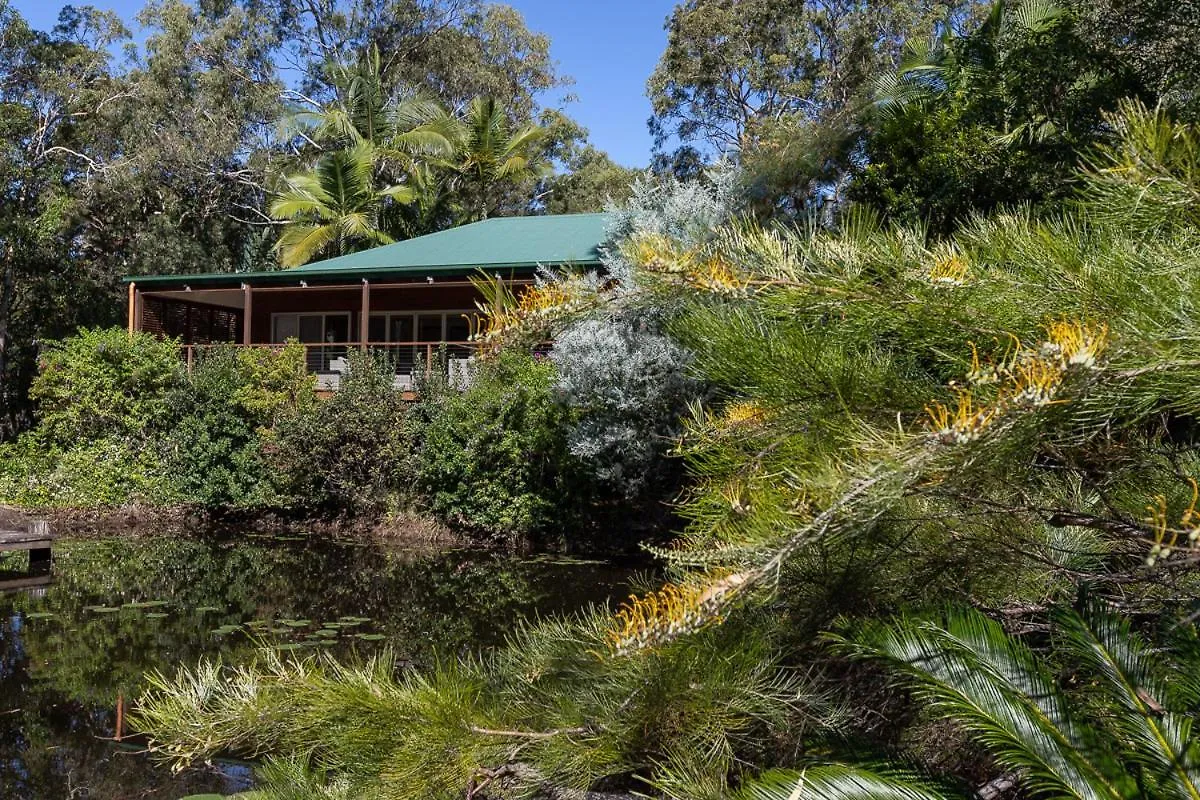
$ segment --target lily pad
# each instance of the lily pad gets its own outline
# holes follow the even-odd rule
[[[143,615],[148,619],[158,619],[165,618],[169,616],[169,614],[165,612],[149,612]]]
[[[278,621],[282,624],[294,628],[308,627],[312,624],[311,620],[303,619],[284,619]]]
[[[164,600],[150,600],[148,601],[136,601],[127,603],[122,607],[137,609],[154,608],[168,605],[168,601]]]
[[[105,606],[89,606],[84,609],[93,613],[104,614],[110,614],[119,612],[121,610],[119,607]]]
[[[316,630],[315,635],[319,637],[337,637],[339,634],[338,630],[328,629]]]
[[[24,615],[25,620],[35,620],[51,618],[56,616],[54,612],[32,612]]]
[[[355,634],[356,638],[365,641],[380,641],[386,639],[386,635],[374,633],[370,634],[364,633]]]

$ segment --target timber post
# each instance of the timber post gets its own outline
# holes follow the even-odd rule
[[[249,284],[242,282],[243,300],[243,334],[242,332],[243,345],[247,345],[251,344],[252,332],[252,290]]]
[[[37,520],[31,523],[29,527],[31,536],[43,543],[43,547],[34,548],[29,550],[29,564],[30,572],[36,573],[49,571],[52,564],[52,553],[51,544],[52,538],[49,521]]]
[[[370,283],[365,277],[362,281],[361,308],[359,324],[359,340],[361,349],[366,351],[369,334],[370,294]]]
[[[137,283],[131,281],[128,286],[128,334],[132,337],[136,330],[137,319],[136,319],[137,289]]]

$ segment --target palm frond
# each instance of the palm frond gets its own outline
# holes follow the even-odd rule
[[[274,248],[279,255],[281,265],[287,268],[300,266],[313,260],[337,240],[337,227],[333,224],[318,225],[292,224],[284,229]]]
[[[1042,33],[1065,21],[1069,16],[1069,10],[1061,3],[1056,0],[1020,0],[1005,10],[1005,24],[1018,26],[1031,33]]]

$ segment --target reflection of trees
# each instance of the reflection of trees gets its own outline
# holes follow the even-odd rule
[[[416,661],[427,661],[435,650],[451,651],[499,643],[518,620],[540,612],[568,610],[622,589],[623,572],[603,566],[569,566],[461,551],[434,553],[314,539],[184,538],[164,537],[59,542],[56,546],[56,583],[43,596],[0,596],[0,797],[67,797],[67,774],[73,786],[88,786],[92,797],[125,797],[160,787],[167,797],[216,788],[212,775],[175,779],[141,759],[120,753],[99,737],[112,736],[116,695],[136,696],[147,671],[194,663],[203,655],[220,654],[229,662],[251,659],[256,645],[248,635],[213,637],[213,628],[261,619],[294,617],[319,623],[342,616],[370,617],[361,630],[386,634],[386,642]],[[147,600],[167,600],[168,606],[103,614],[84,610],[90,606],[114,606]],[[337,645],[343,656],[368,651],[380,643],[344,637]],[[53,617],[31,620],[19,619],[30,612],[50,612]],[[148,618],[147,613],[167,612],[163,618]]]

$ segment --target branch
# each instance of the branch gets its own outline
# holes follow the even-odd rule
[[[636,795],[623,792],[602,792],[583,790],[560,786],[549,783],[543,773],[533,766],[522,763],[512,763],[495,770],[480,770],[481,782],[477,783],[473,780],[468,788],[466,796],[469,800],[477,796],[480,790],[494,781],[510,777],[527,784],[537,784],[542,795],[550,800],[636,800]]]
[[[554,729],[547,731],[528,731],[493,729],[489,729],[471,725],[470,732],[481,735],[534,739],[548,739],[563,735],[579,735],[588,733],[592,729],[585,727]]]
[[[1046,524],[1056,528],[1071,527],[1081,527],[1132,536],[1141,539],[1146,537],[1146,530],[1139,526],[1118,520],[1067,511],[1058,511],[1053,513],[1045,520]]]

